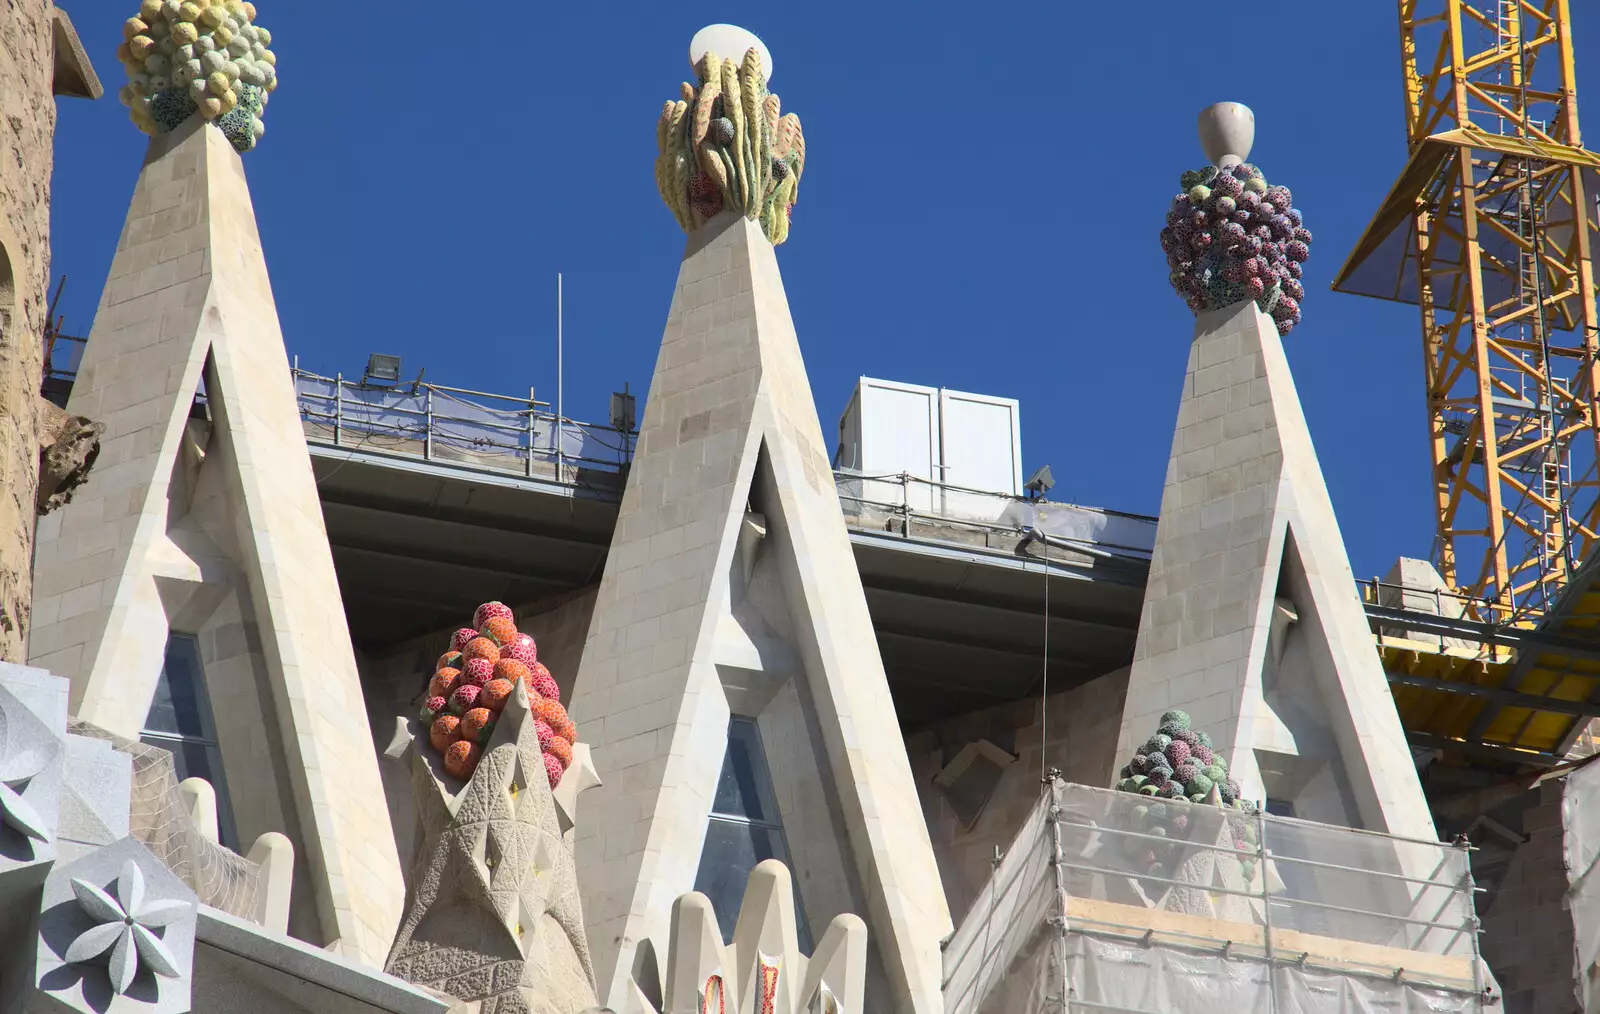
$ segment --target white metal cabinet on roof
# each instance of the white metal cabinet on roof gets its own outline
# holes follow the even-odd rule
[[[861,473],[863,479],[847,483],[844,495],[877,505],[908,506],[914,511],[978,520],[996,520],[1006,505],[1006,498],[1021,494],[1020,403],[1010,399],[861,377],[841,420],[835,466]]]

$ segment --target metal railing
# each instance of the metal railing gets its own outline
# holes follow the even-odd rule
[[[1013,548],[1018,541],[1033,538],[1096,557],[1115,557],[1148,560],[1153,549],[1157,518],[1079,505],[1041,500],[936,481],[905,473],[864,473],[842,467],[835,470],[835,484],[845,517],[856,527],[906,538],[944,538],[998,548]]]
[[[548,404],[532,397],[524,399],[434,384],[418,383],[381,386],[316,374],[294,366],[291,373],[307,438],[340,447],[549,479],[566,484],[621,474],[631,459],[636,434],[571,419],[558,420]],[[620,483],[609,484],[620,494]]]

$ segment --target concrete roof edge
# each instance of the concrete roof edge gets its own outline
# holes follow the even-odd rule
[[[53,92],[57,96],[99,99],[104,93],[103,86],[67,12],[58,6],[53,8],[53,41],[54,45]]]

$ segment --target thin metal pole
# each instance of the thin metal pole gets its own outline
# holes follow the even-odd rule
[[[342,391],[343,387],[342,372],[336,374],[336,385],[334,427],[335,431],[334,440],[336,446],[340,445],[342,430]]]
[[[563,450],[564,410],[564,347],[563,324],[563,275],[558,271],[558,288],[557,341],[558,365],[555,446],[557,463],[557,481],[565,481]]]
[[[536,417],[535,388],[531,385],[528,402],[529,408],[527,419],[527,428],[528,454],[526,468],[526,475],[530,477],[534,476],[534,460],[536,452]]]
[[[433,429],[434,425],[433,408],[433,392],[430,387],[425,393],[425,437],[424,456],[425,460],[431,460],[433,445]]]
[[[1258,871],[1261,877],[1261,896],[1263,903],[1263,938],[1268,978],[1269,1001],[1272,1014],[1277,1014],[1279,1006],[1278,999],[1275,952],[1271,914],[1272,902],[1269,885],[1270,878],[1268,864],[1271,853],[1267,843],[1265,811],[1263,806],[1255,813],[1258,837],[1257,847],[1259,856]]]

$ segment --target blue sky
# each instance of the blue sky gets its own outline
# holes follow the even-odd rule
[[[1020,398],[1026,466],[1053,465],[1057,499],[1156,513],[1193,319],[1170,289],[1156,237],[1179,172],[1200,164],[1194,114],[1213,100],[1245,101],[1259,118],[1255,160],[1273,183],[1290,185],[1315,237],[1304,323],[1286,343],[1357,575],[1383,573],[1398,554],[1427,556],[1432,539],[1417,310],[1329,292],[1330,280],[1402,166],[1405,153],[1395,5],[1273,3],[1244,54],[1231,46],[1231,29],[1159,4],[1132,18],[1129,5],[917,5],[819,2],[776,8],[615,3],[553,5],[512,24],[504,4],[456,18],[453,7],[398,0],[359,17],[312,16],[323,5],[258,0],[282,72],[261,148],[245,157],[286,341],[307,369],[358,372],[370,351],[393,352],[437,382],[500,392],[555,393],[555,272],[565,273],[567,413],[603,421],[609,391],[647,388],[684,241],[652,182],[656,116],[688,75],[687,42],[701,24],[730,20],[760,33],[774,54],[773,90],[804,122],[809,154],[791,238],[778,254],[825,431],[830,434],[858,375]],[[62,100],[54,186],[54,274],[68,274],[68,330],[87,334],[146,144],[114,97],[123,75],[112,54],[133,4],[66,3],[109,91],[99,103]],[[1582,94],[1600,104],[1600,14],[1574,4]]]

